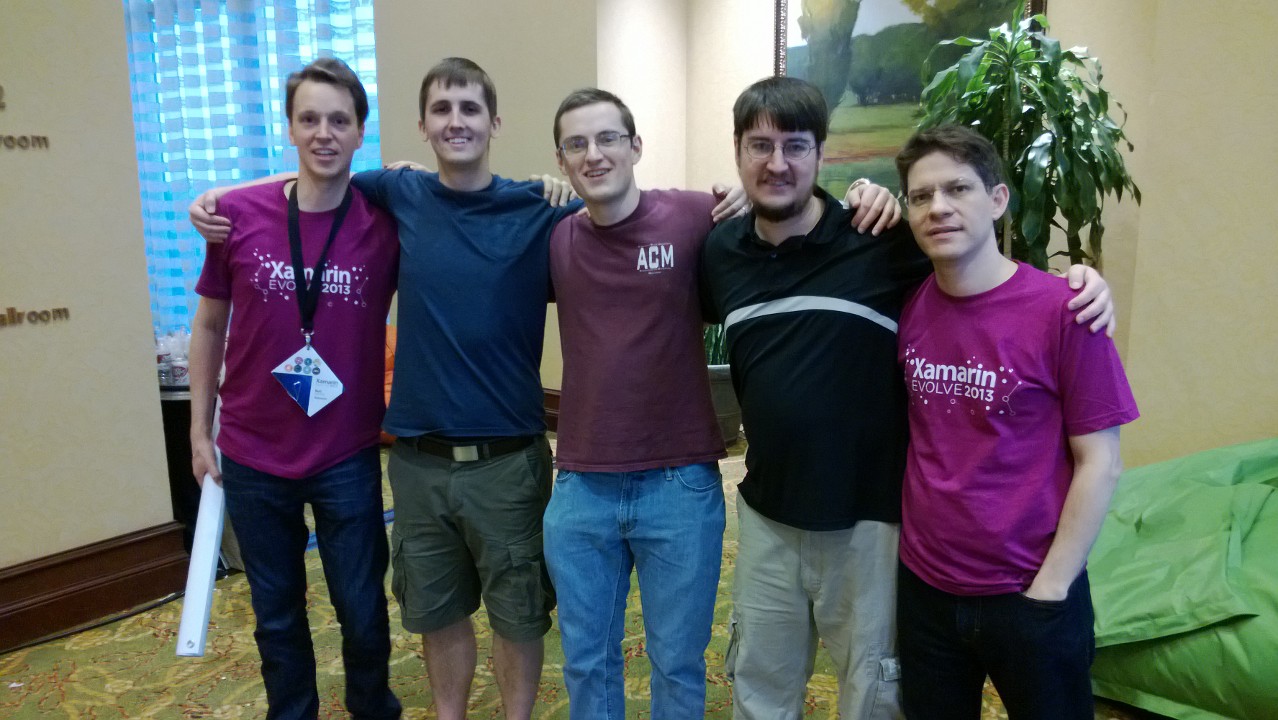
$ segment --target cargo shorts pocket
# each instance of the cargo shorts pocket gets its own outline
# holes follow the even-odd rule
[[[392,530],[391,537],[391,566],[392,570],[391,583],[392,594],[401,608],[409,608],[405,596],[405,590],[407,586],[406,574],[404,568],[403,545],[403,538]]]
[[[542,635],[549,624],[549,614],[554,605],[554,592],[547,571],[542,550],[542,534],[538,533],[527,539],[509,542],[504,546],[507,556],[504,567],[493,579],[486,591],[484,600],[494,631],[503,636],[515,640],[533,639]]]

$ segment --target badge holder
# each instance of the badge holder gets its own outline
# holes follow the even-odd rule
[[[304,333],[305,341],[304,346],[272,371],[272,375],[277,379],[291,398],[297,403],[308,416],[313,416],[339,396],[345,387],[311,345],[311,333]]]
[[[322,289],[322,282],[328,254],[340,230],[352,201],[352,193],[348,185],[335,214],[327,239],[308,282],[303,259],[297,192],[296,183],[289,191],[288,226],[291,263],[296,284],[304,346],[271,372],[289,395],[309,417],[313,416],[343,393],[342,383],[312,347],[313,323]]]

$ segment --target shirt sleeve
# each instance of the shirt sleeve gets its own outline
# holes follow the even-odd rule
[[[698,289],[702,318],[705,323],[712,324],[723,323],[723,318],[714,300],[709,269],[709,264],[715,237],[719,231],[712,231],[703,244],[699,254],[698,271]]]
[[[243,230],[242,225],[247,222],[240,210],[237,192],[225,194],[218,202],[218,212],[231,221],[231,231],[224,242],[206,242],[206,255],[201,272],[194,289],[199,296],[222,300],[230,300],[232,294],[230,264],[231,247],[238,239]]]
[[[381,169],[358,172],[351,177],[351,184],[368,198],[368,200],[376,206],[383,209],[389,209],[389,188],[392,172],[410,172],[406,170],[392,171]]]
[[[205,261],[194,290],[200,296],[223,300],[230,300],[230,285],[229,270],[225,250],[225,243],[207,243]]]
[[[554,214],[554,224],[579,212],[584,206],[584,202],[580,199],[572,200],[568,205],[557,208],[553,208]]]
[[[932,264],[919,247],[912,234],[907,223],[903,221],[886,231],[892,246],[892,268],[894,277],[902,288],[908,289],[916,287],[933,272]]]
[[[1061,301],[1061,334],[1058,375],[1066,434],[1070,436],[1084,435],[1128,423],[1140,416],[1116,348],[1112,340],[1102,332],[1092,334],[1086,326],[1074,322],[1073,312],[1065,308],[1066,298]]]

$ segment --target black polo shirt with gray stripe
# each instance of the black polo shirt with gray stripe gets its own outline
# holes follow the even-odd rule
[[[900,523],[901,489],[907,440],[906,397],[897,362],[897,324],[907,292],[932,270],[903,223],[877,237],[851,227],[852,213],[818,186],[816,193],[826,204],[821,218],[809,235],[792,237],[775,247],[756,236],[753,214],[723,222],[710,234],[702,253],[702,292],[708,321],[725,323],[733,383],[741,404],[748,445],[745,477],[738,490],[750,507],[770,519],[802,530],[846,530],[862,519]]]

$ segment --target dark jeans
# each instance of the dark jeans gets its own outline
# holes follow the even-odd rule
[[[980,716],[982,686],[989,675],[1012,720],[1091,720],[1094,716],[1089,670],[1094,654],[1093,611],[1086,571],[1071,585],[1066,600],[1055,602],[1033,600],[1020,593],[974,597],[952,595],[931,587],[902,565],[899,572],[898,610],[898,639],[902,672],[903,703],[906,716],[912,720],[977,720]]]
[[[384,585],[389,555],[383,519],[380,460],[376,447],[361,451],[330,468],[305,479],[287,479],[263,473],[222,456],[222,474],[228,513],[239,541],[257,623],[255,631],[268,703],[267,719],[316,719],[319,705],[315,674],[316,665],[306,609],[307,582],[304,556],[309,535],[303,516],[303,505],[310,502],[315,520],[317,543],[332,604],[341,627],[347,710],[357,719],[399,718],[402,707],[388,687],[389,625]]]

